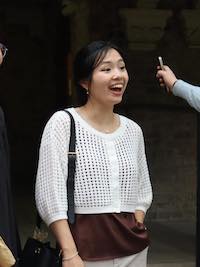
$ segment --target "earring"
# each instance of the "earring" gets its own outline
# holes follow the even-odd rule
[[[89,95],[89,91],[90,90],[86,89],[86,94]]]

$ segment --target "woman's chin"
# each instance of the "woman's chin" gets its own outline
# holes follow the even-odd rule
[[[114,99],[112,99],[113,105],[120,104],[122,101],[122,96]]]

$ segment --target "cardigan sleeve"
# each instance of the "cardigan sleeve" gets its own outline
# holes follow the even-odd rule
[[[138,136],[139,140],[138,153],[138,170],[139,168],[138,177],[138,186],[139,184],[137,200],[136,210],[141,210],[146,213],[147,209],[150,207],[152,200],[152,189],[149,174],[146,157],[145,150],[144,140],[143,135],[141,128],[139,128]]]
[[[200,112],[200,87],[192,85],[188,83],[178,79],[173,88],[173,93],[174,95],[182,98],[186,100],[189,104],[191,106],[199,112]]]
[[[57,220],[63,219],[67,219],[67,196],[66,183],[68,172],[67,165],[68,167],[68,157],[67,153],[69,144],[70,126],[70,121],[68,116],[64,111],[59,111],[54,114],[47,123],[44,130],[42,137],[39,153],[39,158],[35,190],[36,205],[39,213],[41,217],[45,222],[48,225]]]

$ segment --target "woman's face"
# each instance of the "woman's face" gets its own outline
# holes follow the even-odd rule
[[[3,56],[1,50],[0,48],[0,66],[3,60]]]
[[[91,81],[86,83],[89,91],[89,96],[88,100],[94,100],[104,105],[114,105],[120,103],[121,101],[129,79],[127,71],[123,59],[116,49],[110,49],[100,64],[95,68],[93,72]]]

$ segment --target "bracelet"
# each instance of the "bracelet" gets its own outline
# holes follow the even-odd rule
[[[177,82],[179,80],[177,79],[173,84],[171,88],[173,89],[173,88]]]
[[[78,250],[76,253],[69,257],[66,257],[62,258],[62,261],[68,261],[72,259],[78,255]]]

